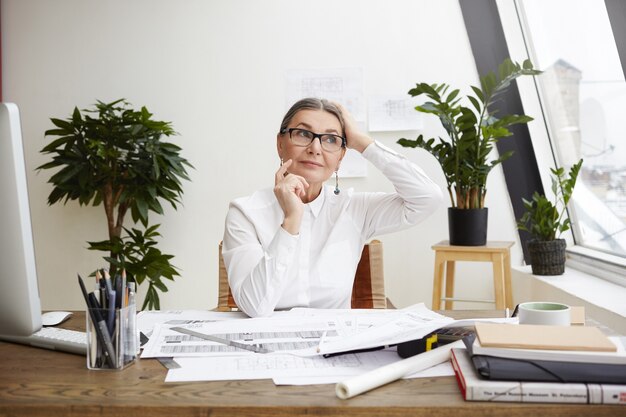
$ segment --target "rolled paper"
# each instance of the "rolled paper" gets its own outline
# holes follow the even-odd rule
[[[444,362],[450,359],[450,352],[452,348],[464,348],[463,340],[457,340],[457,341],[438,347],[434,349],[370,371],[342,382],[337,383],[336,388],[336,395],[341,399],[348,399],[362,393],[394,381],[403,377],[429,368]]]

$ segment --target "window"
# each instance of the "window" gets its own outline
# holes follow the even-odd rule
[[[569,210],[575,244],[582,248],[577,252],[586,258],[602,258],[614,267],[620,268],[626,265],[626,129],[622,126],[626,116],[626,83],[605,3],[601,0],[520,0],[517,4],[525,39],[534,65],[545,72],[538,77],[538,87],[546,121],[550,134],[552,150],[557,163],[567,168],[583,157],[584,162]]]

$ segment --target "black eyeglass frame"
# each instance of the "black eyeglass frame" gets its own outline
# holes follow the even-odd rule
[[[312,135],[311,142],[305,146],[309,146],[315,139],[319,139],[323,150],[324,149],[322,145],[322,136],[332,136],[336,137],[341,138],[342,141],[341,148],[347,148],[347,140],[344,136],[328,133],[324,133],[320,134],[310,131],[306,129],[298,128],[285,128],[280,131],[281,135],[282,134],[288,133],[291,141],[292,140],[291,135],[293,131],[304,131],[309,133]],[[293,144],[299,146],[301,145]],[[332,152],[334,151],[329,151]]]

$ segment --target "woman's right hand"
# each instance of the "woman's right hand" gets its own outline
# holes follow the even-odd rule
[[[284,220],[282,226],[286,231],[293,235],[297,235],[299,233],[304,207],[302,199],[309,184],[303,177],[288,173],[287,170],[293,161],[291,159],[283,163],[275,175],[275,182],[274,193],[284,213]]]

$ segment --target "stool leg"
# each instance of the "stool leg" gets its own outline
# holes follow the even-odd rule
[[[446,298],[454,298],[454,288],[455,282],[454,284],[455,272],[455,261],[447,261],[446,263],[445,286],[445,290]],[[453,310],[453,300],[445,300],[445,310]]]
[[[432,310],[440,310],[441,306],[442,290],[444,261],[437,251],[435,257],[435,263],[433,283],[432,306]]]
[[[504,263],[503,267],[504,269],[504,282],[506,301],[506,307],[512,310],[514,307],[512,294],[511,275],[511,267],[510,252],[508,248],[504,254]]]
[[[494,286],[494,290],[496,309],[500,310],[504,310],[505,306],[506,295],[504,291],[504,286],[503,257],[503,253],[492,253],[493,272]]]

